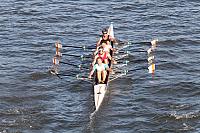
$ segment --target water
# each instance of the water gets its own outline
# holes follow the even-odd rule
[[[200,22],[199,18],[200,4],[198,0],[180,0],[176,1],[156,0],[127,0],[122,2],[118,0],[104,1],[106,0],[97,0],[55,1],[57,0],[45,1],[38,0],[30,1],[12,0],[8,1],[2,0],[0,5],[0,37],[1,41],[0,58],[0,133],[42,133],[85,132],[108,132],[112,133],[119,132],[135,133],[158,132],[192,132],[196,133],[200,132],[200,99],[199,95],[200,83],[200,61],[199,57],[200,53]],[[78,81],[72,77],[63,77],[62,80],[48,73],[55,50],[53,45],[57,40],[61,41],[63,45],[95,45],[102,28],[108,26],[110,22],[114,22],[115,36],[121,40],[128,40],[132,42],[142,42],[149,41],[153,39],[159,39],[158,47],[155,54],[156,58],[156,72],[153,80],[145,68],[140,70],[130,72],[126,77],[120,78],[111,82],[108,92],[100,110],[92,115],[94,109],[92,85],[82,81]],[[128,70],[147,66],[146,57],[148,56],[144,53],[136,53],[132,52],[128,59],[132,61],[128,66]],[[67,73],[73,69],[73,73],[78,73],[77,69],[71,66],[65,65],[60,65],[60,72]],[[147,45],[133,44],[131,50],[147,50],[149,46]],[[78,64],[80,63],[79,59],[63,56],[64,61],[70,60]],[[73,50],[71,53],[79,54],[80,50]],[[71,50],[70,48],[65,48],[64,52]]]

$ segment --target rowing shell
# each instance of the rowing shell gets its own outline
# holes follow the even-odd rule
[[[107,75],[105,84],[99,84],[96,82],[94,86],[94,98],[96,111],[98,110],[103,101],[105,95],[108,88],[109,78],[109,72],[107,72]],[[108,33],[113,39],[114,37],[113,24],[111,22],[109,29],[108,28]],[[110,61],[109,64],[110,68],[112,66]],[[111,45],[113,45],[113,42],[111,42]],[[111,53],[111,57],[113,54],[114,53]]]

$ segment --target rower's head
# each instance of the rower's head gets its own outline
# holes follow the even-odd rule
[[[108,30],[106,28],[102,30],[102,33],[103,35],[108,33]]]
[[[106,28],[102,30],[102,35],[103,33],[102,37],[104,38],[107,38],[108,34],[108,28],[107,30]]]
[[[103,54],[103,47],[100,47],[98,50],[99,54]]]
[[[97,58],[97,62],[99,65],[102,64],[102,59],[103,58],[99,57]]]

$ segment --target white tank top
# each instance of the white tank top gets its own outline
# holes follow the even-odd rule
[[[94,70],[101,71],[107,70],[105,69],[108,68],[108,65],[103,63],[102,64],[101,66],[97,64],[94,65]]]
[[[104,45],[104,52],[109,52],[112,47],[111,45]]]

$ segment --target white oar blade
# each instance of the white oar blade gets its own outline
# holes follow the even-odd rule
[[[61,49],[62,48],[62,44],[60,43],[55,43],[55,47]]]
[[[155,71],[155,64],[152,64],[148,67],[149,73],[154,73]]]
[[[62,55],[62,53],[58,51],[56,51],[56,56],[57,56],[61,57]]]
[[[149,56],[151,57],[148,57],[147,61],[148,60],[149,63],[152,59],[153,60],[156,58],[153,56]]]
[[[53,59],[53,63],[54,65],[58,65],[59,64],[59,60],[55,57]]]
[[[149,54],[153,51],[152,48],[149,48],[147,51],[148,55]]]
[[[158,39],[154,40],[152,40],[151,43],[153,49],[155,49],[157,45]]]

